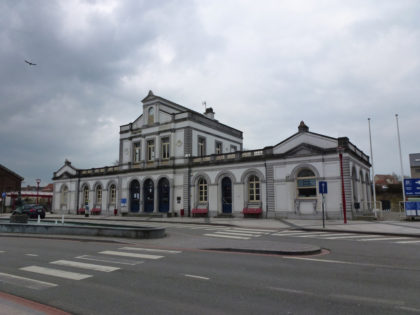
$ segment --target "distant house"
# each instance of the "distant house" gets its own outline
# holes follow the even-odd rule
[[[21,184],[24,179],[24,178],[19,175],[6,167],[0,164],[0,194],[4,192],[20,191],[21,189]]]
[[[411,178],[420,178],[420,153],[412,153],[414,154],[409,154],[411,176]]]
[[[379,174],[375,175],[374,180],[376,185],[385,186],[395,184],[401,183],[400,182],[396,175],[377,175]]]

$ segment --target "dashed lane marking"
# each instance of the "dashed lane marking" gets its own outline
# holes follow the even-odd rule
[[[382,237],[378,238],[375,238],[361,239],[357,241],[380,241],[397,240],[402,240],[406,239],[404,240],[411,239],[408,237]]]
[[[238,239],[249,240],[250,238],[250,237],[234,236],[227,235],[215,234],[204,234],[204,236],[215,237],[225,238]]]
[[[53,283],[41,281],[29,278],[14,275],[5,273],[0,273],[0,282],[6,283],[12,285],[25,287],[30,289],[39,290],[47,289],[49,288],[58,286],[59,285]]]
[[[233,231],[218,231],[216,232],[215,233],[215,234],[222,235],[233,235],[249,237],[258,237],[262,235],[260,235],[241,233]]]
[[[210,280],[210,278],[202,276],[192,275],[188,274],[184,274],[185,277],[188,277],[197,279],[206,280]]]
[[[110,272],[121,269],[117,267],[108,266],[93,264],[79,262],[75,261],[63,260],[57,260],[59,261],[54,261],[50,263],[53,264],[63,266],[85,269],[97,271],[106,272]]]
[[[407,241],[399,241],[393,243],[404,244],[411,244],[420,243],[420,240],[411,240]]]
[[[174,254],[183,253],[180,251],[173,250],[155,249],[146,248],[128,247],[123,247],[118,249],[125,250],[141,251],[152,252],[156,252],[163,253]]]
[[[51,276],[57,277],[74,280],[82,280],[93,276],[91,275],[78,273],[65,271],[57,269],[43,267],[37,266],[30,266],[26,267],[20,268],[20,270],[36,273]]]
[[[159,259],[165,257],[163,256],[155,255],[143,254],[133,253],[114,251],[101,251],[103,252],[99,252],[99,254],[112,255],[126,257],[138,258],[147,259]]]
[[[35,254],[27,253],[29,254],[24,254],[27,256],[36,257],[39,255]]]

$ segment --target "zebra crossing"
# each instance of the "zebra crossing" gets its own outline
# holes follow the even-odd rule
[[[368,234],[346,233],[326,232],[328,231],[322,232],[301,231],[291,230],[284,230],[271,234],[271,235],[283,237],[307,238],[311,238],[329,240],[345,240],[361,242],[389,242],[397,244],[420,244],[420,240],[418,238],[407,236],[396,236],[373,234]]]
[[[94,277],[93,272],[106,273],[114,272],[123,268],[122,265],[130,265],[132,266],[143,263],[147,260],[156,260],[164,258],[168,255],[180,254],[182,251],[134,247],[125,246],[114,250],[108,250],[100,251],[92,255],[83,255],[77,256],[72,259],[61,259],[52,261],[37,265],[31,265],[18,268],[18,274],[13,274],[0,272],[0,284],[4,283],[9,285],[23,287],[35,290],[44,290],[50,288],[56,287],[60,284],[47,281],[38,280],[36,276],[47,276],[53,279],[62,279],[78,281]],[[5,254],[5,251],[0,252]]]
[[[275,230],[258,229],[242,228],[225,228],[212,232],[214,233],[207,233],[203,235],[205,236],[219,238],[235,239],[244,240],[248,240],[252,238],[257,238],[277,231]]]

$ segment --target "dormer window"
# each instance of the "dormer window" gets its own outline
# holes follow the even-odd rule
[[[154,122],[154,109],[153,107],[149,107],[148,112],[148,124],[153,124]]]

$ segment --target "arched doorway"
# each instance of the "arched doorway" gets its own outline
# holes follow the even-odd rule
[[[163,178],[159,180],[158,187],[158,199],[159,203],[158,208],[159,208],[159,212],[168,212],[169,210],[170,191],[170,187],[169,182],[167,178]]]
[[[222,212],[225,213],[231,213],[232,211],[232,183],[230,178],[225,176],[222,180],[221,191],[222,189],[221,197],[222,195]]]
[[[154,184],[152,180],[151,179],[147,179],[144,184],[144,188],[143,186],[144,192],[144,212],[153,212],[154,210]]]
[[[135,180],[133,180],[130,185],[130,211],[133,212],[139,212],[140,198],[140,186],[139,181]]]

